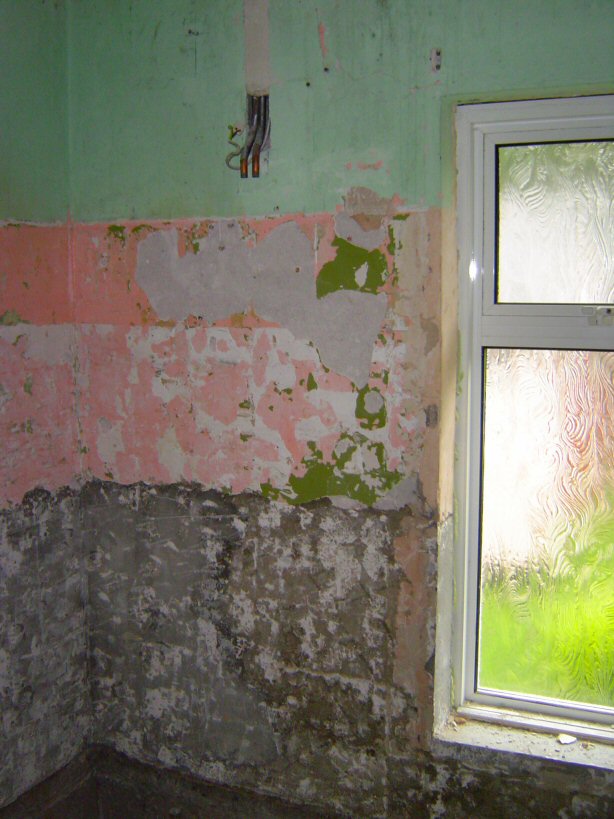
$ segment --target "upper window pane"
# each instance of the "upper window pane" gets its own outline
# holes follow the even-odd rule
[[[498,208],[497,263],[497,302],[502,303],[598,304],[614,303],[614,141],[587,141],[577,142],[498,146],[497,151],[497,202]]]

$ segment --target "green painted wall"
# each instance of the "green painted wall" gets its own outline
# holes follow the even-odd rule
[[[0,219],[28,220],[45,222],[65,219],[68,204],[67,163],[66,9],[64,0],[54,2],[39,0],[0,0]]]
[[[441,153],[446,155],[452,102],[460,98],[484,99],[614,90],[613,0],[327,0],[270,0],[271,65],[276,81],[271,90],[272,150],[268,174],[259,180],[242,180],[225,166],[227,126],[244,118],[243,18],[241,0],[67,0],[70,125],[70,201],[73,218],[84,220],[212,215],[252,215],[333,210],[349,187],[362,184],[384,195],[400,194],[410,206],[439,205],[443,191]],[[20,218],[63,218],[66,180],[62,120],[67,111],[62,93],[65,3],[2,0],[0,7],[7,22],[2,31],[3,75],[12,77],[3,92],[3,122],[14,110],[3,153],[3,213]],[[428,54],[435,46],[444,52],[440,73],[432,73]]]
[[[73,209],[83,219],[193,215],[253,215],[334,209],[349,186],[366,185],[385,195],[400,194],[411,206],[440,204],[440,140],[442,96],[578,90],[614,79],[614,4],[609,0],[530,0],[302,0],[270,0],[271,66],[277,81],[271,91],[272,151],[268,175],[260,180],[242,180],[225,167],[227,124],[243,118],[243,52],[242,3],[238,0],[156,0],[74,3],[71,36],[74,122]],[[432,74],[429,57],[432,47],[444,49],[441,73]],[[356,163],[381,163],[381,170],[359,170]],[[322,54],[318,24],[323,24],[326,58]]]
[[[83,220],[227,213],[240,210],[235,175],[225,167],[227,124],[243,117],[244,95],[242,1],[236,0],[89,0],[71,3],[70,16],[71,129],[71,199],[73,212]]]

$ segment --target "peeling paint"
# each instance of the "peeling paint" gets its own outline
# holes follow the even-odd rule
[[[378,250],[366,251],[338,237],[332,243],[337,250],[336,260],[326,263],[321,269],[317,279],[317,295],[319,299],[333,292],[340,290],[354,290],[366,293],[376,294],[384,283],[388,272],[383,254]]]
[[[323,22],[318,23],[318,32],[320,48],[323,60],[326,60],[328,53],[328,49],[326,45],[326,28]]]
[[[124,225],[119,225],[111,224],[107,229],[107,235],[111,238],[117,240],[121,245],[125,247],[126,243],[126,234]]]
[[[23,320],[15,310],[7,309],[0,317],[0,325],[5,326],[14,326],[18,324],[23,323]]]
[[[2,390],[0,404],[0,431],[3,443],[3,452],[0,461],[0,499],[4,502],[20,502],[25,492],[38,485],[54,488],[74,482],[77,474],[77,428],[75,415],[73,361],[75,353],[73,329],[69,326],[38,327],[30,325],[0,327],[0,356],[2,360]]]
[[[383,166],[383,161],[379,160],[371,163],[357,162],[356,164],[357,168],[362,171],[373,170],[380,170]]]
[[[385,297],[370,298],[368,293],[375,293],[374,281],[383,275],[383,257],[375,251],[373,257],[369,257],[372,267],[364,295],[333,293],[334,286],[323,292],[317,292],[311,271],[314,266],[313,249],[296,223],[281,224],[254,247],[248,247],[238,222],[232,220],[218,222],[215,233],[210,232],[203,241],[198,253],[180,258],[177,251],[177,233],[173,230],[152,234],[139,244],[136,280],[148,296],[156,312],[162,319],[180,321],[193,313],[212,323],[253,308],[261,318],[290,329],[298,339],[314,341],[324,363],[359,385],[366,381],[370,366],[372,347],[384,317],[387,302]]]
[[[375,388],[366,387],[358,392],[356,404],[356,416],[360,421],[361,427],[366,429],[381,428],[385,426],[387,419],[386,404],[379,390]]]
[[[287,3],[247,0],[241,3],[152,3],[7,3],[8,72],[5,212],[47,224],[0,224],[0,428],[3,446],[0,479],[0,613],[0,689],[2,697],[1,803],[64,765],[89,742],[103,743],[142,761],[188,772],[192,777],[301,799],[310,815],[385,816],[612,816],[613,772],[582,766],[431,740],[432,723],[437,531],[442,392],[455,385],[441,382],[440,297],[454,298],[452,277],[441,288],[439,219],[454,197],[452,99],[595,92],[612,77],[605,3],[569,3],[555,16],[549,4],[523,4],[521,15],[498,3]],[[236,79],[244,69],[247,91],[271,91],[272,119],[285,116],[285,145],[266,180],[242,180],[223,169],[224,111],[241,118],[244,102]],[[441,80],[429,82],[428,50],[443,44],[447,63]],[[66,89],[74,106],[67,168]],[[276,214],[273,218],[207,218],[211,215]],[[271,75],[269,40],[284,76]],[[378,191],[344,185],[370,179]]]
[[[385,228],[383,223],[379,223],[374,229],[367,229],[362,227],[357,220],[346,211],[342,210],[335,215],[335,232],[337,236],[352,244],[369,251],[373,251],[381,247],[385,239]]]
[[[392,197],[382,197],[370,188],[359,186],[349,189],[343,198],[346,212],[366,230],[372,230],[380,227],[385,219],[394,218],[398,211],[402,209],[404,201],[396,195]]]
[[[439,346],[438,328],[429,300],[436,287],[426,231],[433,231],[424,213],[397,221],[396,203],[364,189],[352,189],[338,213],[262,220],[213,219],[70,226],[74,306],[64,315],[78,318],[54,334],[34,324],[4,327],[5,340],[14,349],[14,383],[4,383],[2,404],[16,452],[7,460],[4,498],[14,500],[38,482],[52,489],[81,475],[113,478],[123,482],[188,480],[234,493],[264,487],[270,494],[289,501],[328,496],[349,504],[399,503],[412,496],[396,488],[417,472],[425,437],[431,433],[435,400],[421,386]],[[52,468],[57,446],[33,461],[19,483],[10,477],[11,465],[71,431],[70,443]],[[48,241],[53,249],[66,231],[11,231],[40,248]],[[36,369],[44,362],[64,373],[54,381],[54,398]],[[52,407],[52,416],[44,420],[25,400]],[[11,252],[20,265],[31,258],[14,243]],[[17,303],[29,310],[35,286]]]

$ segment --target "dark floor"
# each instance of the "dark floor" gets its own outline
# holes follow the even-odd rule
[[[247,791],[208,784],[187,775],[139,763],[108,749],[97,748],[84,753],[63,769],[0,811],[0,819],[167,819],[264,819],[333,819],[334,815]]]

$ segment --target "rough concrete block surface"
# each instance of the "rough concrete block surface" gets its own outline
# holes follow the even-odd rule
[[[79,540],[74,534],[78,524],[78,502],[73,492],[65,491],[53,495],[44,491],[30,492],[19,507],[0,511],[0,691],[1,713],[0,768],[0,804],[6,803],[68,762],[82,749],[89,739],[90,713],[86,634],[87,606],[85,580]]]

